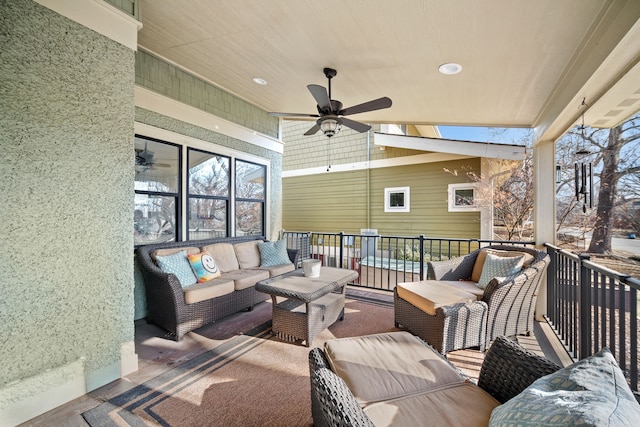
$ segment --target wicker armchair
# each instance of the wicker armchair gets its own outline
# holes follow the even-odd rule
[[[514,275],[504,278],[491,280],[479,301],[439,309],[438,313],[442,319],[437,323],[433,317],[407,302],[394,293],[396,325],[401,325],[436,347],[443,353],[452,350],[477,346],[483,349],[498,336],[512,336],[522,334],[528,334],[532,331],[537,288],[544,275],[550,259],[546,252],[529,248],[501,245],[495,245],[488,248],[506,251],[517,251],[531,254],[533,258],[529,265]],[[463,256],[444,261],[428,262],[427,280],[457,281],[469,279],[472,275],[473,268],[480,249]]]

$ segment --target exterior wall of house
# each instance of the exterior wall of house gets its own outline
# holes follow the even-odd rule
[[[379,234],[388,235],[413,236],[423,234],[429,237],[480,238],[480,214],[476,212],[448,212],[447,189],[448,184],[461,182],[459,177],[445,171],[445,167],[452,170],[470,169],[480,170],[480,158],[472,159],[344,172],[320,174],[283,178],[283,228],[292,231],[303,231],[359,233],[362,228],[376,228]],[[384,188],[410,186],[410,212],[384,212]]]
[[[313,136],[301,136],[312,126],[314,122],[292,121],[283,121],[283,139],[285,146],[283,165],[283,172],[303,172],[298,175],[283,178],[283,229],[293,231],[306,231],[359,233],[362,228],[375,228],[380,234],[409,236],[423,234],[429,237],[475,238],[481,237],[480,212],[448,212],[447,188],[450,183],[468,182],[465,173],[453,174],[445,170],[473,171],[480,175],[481,165],[480,158],[474,158],[444,162],[424,163],[374,168],[363,167],[367,162],[421,155],[423,151],[387,147],[383,150],[374,145],[375,133],[381,126],[374,125],[371,132],[362,134],[344,127],[336,137],[329,139],[320,132]],[[384,212],[384,188],[410,187],[410,212]],[[337,165],[342,165],[341,172],[326,172],[328,164],[335,170]],[[347,171],[349,165],[354,165],[353,170]],[[312,173],[304,172],[316,168]]]
[[[137,50],[136,55],[136,84],[150,89],[156,92],[229,121],[272,137],[278,138],[278,118],[266,115],[266,112],[229,93],[178,68],[142,50]]]
[[[0,216],[2,220],[0,321],[3,326],[0,332],[0,417],[2,426],[16,424],[109,382],[137,368],[134,344],[132,231],[134,170],[132,166],[133,126],[134,51],[30,0],[17,0],[0,5],[0,58],[2,105],[0,120]]]

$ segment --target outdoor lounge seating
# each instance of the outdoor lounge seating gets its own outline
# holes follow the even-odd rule
[[[532,332],[537,289],[549,263],[549,256],[543,251],[521,247],[499,245],[476,250],[464,256],[444,261],[428,262],[427,281],[399,284],[394,290],[395,325],[401,326],[422,338],[443,354],[454,350],[472,347],[483,349],[496,337],[526,334]]]
[[[312,416],[315,426],[400,426],[419,425],[430,426],[463,425],[467,426],[546,425],[630,425],[640,417],[640,408],[611,353],[607,349],[567,367],[563,368],[525,349],[505,337],[497,337],[485,356],[477,386],[434,349],[406,331],[326,341],[324,349],[314,348],[309,353]]]
[[[158,325],[168,331],[167,337],[178,341],[188,332],[207,324],[242,310],[250,309],[255,305],[268,299],[268,295],[255,289],[255,283],[294,270],[298,264],[298,251],[284,248],[284,241],[281,249],[287,253],[280,256],[280,260],[274,263],[268,263],[261,259],[260,244],[266,241],[262,236],[246,236],[244,237],[228,237],[194,241],[172,242],[141,246],[136,249],[137,260],[144,279],[147,302],[147,321]],[[220,272],[219,277],[189,285],[181,282],[180,273],[170,273],[160,268],[157,262],[159,257],[169,257],[183,251],[190,255],[204,253],[210,254]]]

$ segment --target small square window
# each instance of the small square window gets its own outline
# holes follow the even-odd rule
[[[448,189],[448,199],[449,211],[453,212],[458,211],[479,211],[476,200],[476,187],[472,184],[463,183],[461,184],[449,184]]]
[[[385,212],[410,212],[410,187],[398,187],[396,188],[385,188]]]

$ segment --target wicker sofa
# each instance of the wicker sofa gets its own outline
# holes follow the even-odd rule
[[[567,367],[563,368],[527,350],[505,337],[497,337],[485,355],[478,382],[474,383],[429,345],[407,332],[393,332],[360,337],[344,338],[326,341],[324,349],[314,348],[309,353],[312,415],[315,427],[338,426],[477,426],[600,425],[632,426],[640,417],[640,407],[612,355],[607,349]]]
[[[218,238],[194,241],[170,242],[141,246],[136,249],[136,258],[145,283],[145,291],[147,302],[147,321],[163,328],[168,331],[165,337],[178,341],[188,332],[237,312],[248,309],[268,299],[268,295],[257,291],[254,286],[256,282],[296,269],[299,260],[297,250],[287,249],[288,257],[292,263],[267,267],[260,267],[260,255],[257,244],[267,240],[261,236],[243,236]],[[156,263],[156,256],[173,254],[179,251],[184,251],[191,254],[208,251],[213,257],[223,275],[205,283],[199,283],[184,288],[176,275],[163,271]]]
[[[422,338],[444,354],[453,350],[472,347],[486,348],[492,340],[499,336],[511,336],[531,333],[533,326],[537,290],[547,268],[550,259],[546,252],[528,248],[503,245],[495,245],[473,251],[467,255],[444,261],[428,262],[427,281],[410,284],[416,293],[433,284],[441,288],[448,288],[452,294],[456,294],[458,302],[437,307],[430,313],[419,305],[421,297],[396,287],[394,291],[395,326],[401,326]],[[481,258],[486,257],[487,251],[504,256],[524,255],[524,265],[518,272],[506,277],[495,277],[489,281],[484,290],[477,287],[478,277],[482,272]]]

